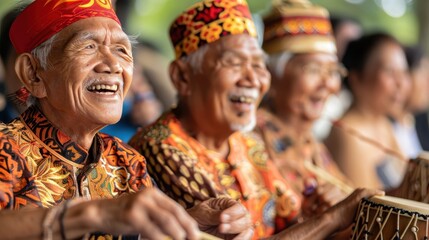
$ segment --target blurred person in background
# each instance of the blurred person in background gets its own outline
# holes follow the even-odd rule
[[[362,27],[360,22],[356,19],[349,17],[337,15],[331,15],[330,20],[332,26],[333,34],[336,43],[338,59],[342,59],[345,51],[349,42],[357,39],[361,37],[363,33]]]
[[[420,154],[423,149],[420,143],[419,137],[424,141],[429,137],[424,134],[428,132],[418,132],[416,128],[417,128],[421,121],[417,122],[415,120],[415,116],[424,115],[429,107],[429,59],[425,54],[423,48],[418,46],[414,46],[412,47],[404,47],[408,65],[411,84],[411,89],[409,93],[408,98],[404,105],[403,109],[399,109],[400,111],[392,113],[391,115],[394,127],[396,138],[402,150],[408,158],[415,158]],[[425,124],[427,127],[428,123],[426,120]]]
[[[392,125],[388,117],[392,113],[401,110],[407,100],[410,83],[408,75],[408,67],[405,55],[400,43],[390,35],[382,33],[373,33],[362,37],[349,43],[342,62],[348,71],[348,75],[344,83],[353,96],[352,104],[342,118],[334,124],[330,134],[326,141],[326,145],[341,169],[356,187],[368,187],[388,190],[397,187],[401,182],[406,165],[407,159],[396,141]]]
[[[175,104],[176,98],[175,90],[168,77],[167,70],[168,62],[166,59],[154,45],[139,37],[133,47],[134,65],[133,81],[129,91],[124,101],[123,110],[121,120],[117,123],[106,127],[101,131],[117,137],[123,141],[128,142],[139,127],[144,127],[154,122],[162,113],[164,109],[168,109]],[[135,4],[135,0],[127,1],[119,1],[115,0],[111,3],[116,6],[116,10],[126,32],[127,31],[129,14]]]
[[[0,113],[0,121],[4,122],[8,122],[16,117],[25,110],[27,106],[24,104],[18,104],[14,101],[15,97],[15,92],[19,90],[22,86],[22,84],[18,78],[15,71],[15,61],[18,55],[13,47],[9,37],[9,31],[13,22],[22,9],[22,7],[18,8],[14,8],[5,14],[1,20],[0,31],[0,56],[3,63],[4,69],[4,78],[2,84],[3,86],[2,93],[5,104]]]
[[[405,51],[411,79],[412,87],[410,95],[405,107],[404,121],[409,124],[409,128],[412,138],[407,143],[403,142],[404,146],[411,144],[408,148],[410,153],[409,157],[415,157],[420,151],[424,150],[429,151],[429,123],[428,119],[429,99],[429,58],[421,46],[410,46],[405,47]],[[417,140],[415,134],[417,134],[418,139]]]
[[[346,178],[338,168],[324,145],[314,137],[312,130],[314,122],[320,118],[326,102],[329,97],[340,89],[342,76],[346,73],[345,68],[338,62],[334,40],[327,10],[308,1],[285,0],[278,4],[274,4],[272,11],[264,18],[265,30],[263,48],[269,55],[268,62],[268,68],[272,77],[271,86],[264,102],[258,112],[258,121],[256,131],[262,136],[270,156],[279,172],[290,184],[303,202],[303,212],[309,216],[320,213],[345,198],[346,194],[337,186],[317,177],[304,166],[309,163],[346,183]]]
[[[352,96],[345,88],[341,88],[337,93],[329,97],[325,105],[321,118],[314,123],[313,128],[316,138],[321,140],[325,139],[328,135],[332,126],[332,121],[337,120],[343,115],[350,105]],[[331,15],[330,20],[337,50],[337,54],[339,61],[342,59],[345,50],[349,42],[358,38],[362,35],[362,27],[359,21],[353,18],[339,15]]]

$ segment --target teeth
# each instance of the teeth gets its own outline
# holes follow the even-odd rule
[[[253,103],[255,99],[253,97],[241,96],[232,96],[230,99],[235,102],[246,103],[251,104],[249,103]]]
[[[118,89],[118,85],[113,85],[97,84],[99,85],[95,85],[88,87],[88,90],[93,91],[98,90],[96,91],[100,90],[104,90],[117,91]]]

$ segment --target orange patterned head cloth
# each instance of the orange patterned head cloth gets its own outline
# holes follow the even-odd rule
[[[317,6],[306,0],[274,0],[272,10],[264,19],[265,27],[263,49],[270,54],[284,52],[298,53],[321,52],[336,54],[336,50],[335,41],[332,34],[332,27],[330,23],[328,11],[324,8]]]
[[[189,55],[205,44],[213,42],[225,36],[245,33],[256,38],[257,34],[246,0],[204,0],[191,7],[177,18],[170,27],[170,37],[175,51],[176,59]]]
[[[94,17],[106,17],[112,19],[120,24],[119,20],[114,11],[110,0],[36,0],[22,11],[22,12],[16,19],[11,27],[9,34],[12,43],[18,53],[30,52],[35,48],[66,27],[79,20]]]

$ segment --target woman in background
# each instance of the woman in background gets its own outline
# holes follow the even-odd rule
[[[398,186],[401,181],[406,164],[406,158],[397,143],[391,123],[388,117],[391,113],[396,112],[404,106],[410,86],[408,74],[408,68],[404,52],[400,43],[392,36],[382,33],[377,33],[364,36],[350,43],[347,48],[343,60],[343,64],[348,70],[348,76],[344,85],[350,90],[353,96],[352,105],[341,119],[335,123],[326,142],[328,148],[341,169],[356,187],[363,187],[382,188],[388,190]]]

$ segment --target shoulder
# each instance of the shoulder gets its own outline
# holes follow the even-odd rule
[[[167,113],[161,117],[154,123],[144,128],[139,129],[135,135],[130,139],[129,143],[133,148],[139,149],[143,147],[143,145],[150,141],[160,143],[169,138],[172,133],[170,124],[174,124],[178,121],[171,113]]]
[[[350,144],[356,144],[358,139],[356,136],[357,130],[353,128],[354,124],[346,119],[343,120],[335,121],[328,136],[325,141],[325,142],[329,149],[333,146],[338,146],[336,147],[344,146]]]
[[[257,134],[253,132],[249,132],[247,133],[237,133],[233,136],[245,147],[246,147],[248,156],[250,161],[257,167],[263,168],[267,168],[268,160],[269,162],[269,157],[265,144],[260,135]]]
[[[116,159],[120,161],[113,161],[120,163],[120,162],[133,164],[131,163],[136,162],[144,162],[144,157],[135,149],[118,138],[104,133],[99,133],[99,137],[100,137],[103,143],[104,150],[102,155],[108,159]]]

